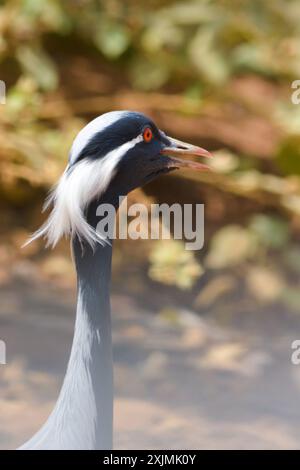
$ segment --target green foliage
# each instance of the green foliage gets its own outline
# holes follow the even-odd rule
[[[206,264],[209,268],[216,269],[220,269],[235,266],[248,259],[253,257],[257,251],[257,241],[255,236],[248,230],[237,225],[229,225],[220,229],[213,237],[210,244],[210,250],[206,259]]]
[[[109,24],[103,23],[99,28],[95,35],[95,43],[101,52],[109,59],[116,59],[120,57],[128,49],[130,42],[130,30],[124,27],[120,24]]]
[[[25,75],[29,75],[36,83],[42,90],[52,90],[56,88],[58,83],[57,71],[53,63],[50,59],[40,48],[34,47],[24,46],[20,46],[17,51],[16,55],[18,60],[21,65]]]
[[[282,172],[286,175],[291,175],[295,174],[300,175],[300,135],[293,135],[287,137],[282,143],[280,147],[276,156],[276,161],[278,165]]]
[[[257,214],[250,219],[247,226],[243,227],[239,225],[228,225],[217,231],[211,239],[209,252],[206,258],[206,264],[209,268],[218,269],[226,268],[240,265],[248,260],[252,260],[261,256],[261,253],[270,250],[277,250],[285,248],[288,244],[290,238],[289,227],[288,223],[278,216],[271,216],[263,214]]]
[[[150,254],[150,264],[149,275],[153,280],[170,285],[174,285],[184,290],[191,288],[204,271],[195,258],[195,254],[191,251],[186,250],[183,243],[179,241],[170,239],[171,240],[163,240],[156,243],[155,244],[151,253]]]
[[[262,214],[256,214],[252,219],[249,226],[250,230],[257,236],[259,241],[264,247],[269,248],[279,249],[284,247],[288,243],[289,237],[289,226],[285,221],[278,217],[273,217]]]
[[[8,85],[6,104],[0,112],[0,195],[12,204],[25,205],[29,199],[25,193],[35,187],[47,189],[54,183],[64,166],[72,138],[88,119],[110,109],[130,107],[148,111],[169,131],[201,145],[204,138],[216,152],[210,176],[185,172],[183,178],[201,183],[201,191],[209,194],[208,220],[215,224],[203,265],[209,270],[243,270],[247,287],[259,301],[273,300],[286,283],[271,266],[262,266],[275,252],[290,273],[300,273],[300,255],[291,234],[291,220],[295,235],[299,234],[300,200],[300,107],[290,103],[291,81],[300,77],[300,0],[251,0],[151,0],[144,2],[133,0],[83,0],[73,1],[51,0],[13,0],[0,5],[0,59],[3,76]],[[150,276],[157,281],[187,289],[195,285],[203,270],[197,257],[184,251],[179,243],[170,241],[156,246],[150,257]],[[297,303],[297,294],[292,288],[283,299],[289,305]],[[228,208],[233,200],[241,208],[233,217]],[[264,282],[271,287],[262,295],[258,286]],[[248,215],[242,212],[246,202],[252,205]]]
[[[176,81],[180,75],[187,79],[197,76],[202,81],[217,86],[227,81],[230,76],[242,70],[269,76],[279,77],[285,74],[292,76],[299,72],[299,52],[296,46],[299,33],[300,8],[297,0],[290,0],[288,7],[284,0],[242,2],[238,1],[232,2],[212,0],[170,1],[159,2],[153,1],[140,3],[133,0],[125,2],[114,0],[110,2],[90,0],[74,2],[64,2],[57,0],[15,0],[2,6],[0,14],[5,27],[3,33],[2,55],[8,55],[14,51],[21,64],[36,77],[37,71],[36,65],[40,63],[52,77],[46,79],[46,86],[54,86],[53,69],[42,51],[35,48],[46,34],[53,33],[63,35],[75,34],[89,43],[94,44],[109,61],[121,58],[130,48],[137,61],[128,61],[129,75],[133,76],[133,84],[138,87],[141,83],[136,80],[132,67],[136,67],[136,62],[145,60],[154,66],[168,69],[168,81]],[[163,81],[154,74],[151,89],[158,88],[162,85]],[[41,70],[37,81],[44,87]],[[30,53],[25,47],[33,48]]]

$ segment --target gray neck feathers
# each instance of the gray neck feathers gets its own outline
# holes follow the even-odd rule
[[[112,247],[106,243],[105,247],[97,244],[94,252],[88,244],[82,246],[75,238],[73,249],[78,281],[78,294],[75,330],[73,344],[67,373],[62,391],[64,398],[63,408],[67,407],[69,415],[69,424],[72,429],[77,422],[77,437],[80,449],[112,449],[113,397],[113,369],[111,331],[110,296],[111,263]],[[88,222],[95,228],[97,223],[96,216],[97,203],[93,203],[89,208],[88,215]]]
[[[107,244],[105,246],[97,245],[94,251],[86,243],[83,247],[76,238],[73,243],[73,251],[77,275],[78,296],[75,329],[71,353],[67,371],[61,391],[55,407],[45,424],[34,437],[20,448],[23,449],[100,449],[108,450],[112,448],[113,398],[113,372],[110,307],[110,286],[112,247]],[[89,207],[87,216],[88,222],[96,228],[96,211],[97,203],[93,202]]]

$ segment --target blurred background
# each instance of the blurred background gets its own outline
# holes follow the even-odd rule
[[[205,247],[199,252],[186,252],[181,241],[115,241],[112,298],[116,395],[115,420],[115,446],[122,449],[157,448],[299,448],[298,428],[299,422],[300,368],[291,364],[291,342],[300,337],[300,107],[291,103],[291,83],[300,77],[300,4],[298,0],[193,0],[104,1],[80,0],[13,0],[0,3],[0,79],[6,82],[6,103],[0,106],[0,337],[7,344],[7,365],[0,365],[0,448],[14,448],[38,429],[55,403],[65,370],[72,339],[75,308],[75,278],[67,241],[51,252],[39,241],[21,250],[21,245],[42,220],[41,209],[44,198],[65,167],[72,139],[85,123],[101,113],[115,109],[135,109],[149,114],[166,133],[213,150],[215,157],[211,174],[198,174],[188,171],[162,178],[129,196],[132,202],[205,203]]]

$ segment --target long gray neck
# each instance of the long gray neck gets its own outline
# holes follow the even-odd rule
[[[77,282],[78,294],[76,319],[73,345],[66,380],[74,386],[69,388],[68,406],[73,406],[72,417],[73,424],[75,414],[79,420],[79,439],[83,448],[102,449],[112,449],[113,442],[113,366],[111,328],[110,293],[112,247],[109,243],[104,246],[98,244],[93,251],[88,245],[82,246],[76,238],[73,243],[73,251],[77,275]],[[88,222],[95,228],[97,223],[96,212],[97,203],[93,203],[89,208],[87,216]]]
[[[113,419],[113,366],[111,328],[110,297],[110,286],[112,247],[108,245],[104,246],[97,245],[94,253],[89,247],[85,247],[83,252],[79,243],[75,240],[73,248],[78,280],[78,294],[76,320],[73,344],[66,381],[70,375],[72,381],[79,382],[76,387],[78,402],[74,402],[74,395],[71,393],[68,399],[78,409],[73,411],[84,418],[79,422],[81,433],[80,442],[85,442],[89,449],[112,449]]]
[[[113,419],[113,369],[110,308],[110,287],[112,248],[109,244],[103,246],[97,245],[94,252],[88,245],[81,246],[77,238],[73,243],[73,251],[77,275],[77,284],[78,290],[76,318],[74,335],[71,353],[67,370],[63,385],[55,407],[47,421],[37,434],[20,449],[32,449],[107,450],[112,449]],[[87,216],[88,222],[96,228],[96,208],[98,204],[94,202],[89,208]]]

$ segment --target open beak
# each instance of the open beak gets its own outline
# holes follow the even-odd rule
[[[169,144],[164,147],[160,153],[168,156],[170,160],[170,168],[178,168],[185,167],[200,171],[205,171],[210,170],[210,167],[202,163],[184,159],[180,158],[181,156],[186,157],[190,156],[211,158],[212,154],[206,150],[200,147],[192,145],[170,137],[167,137]]]

